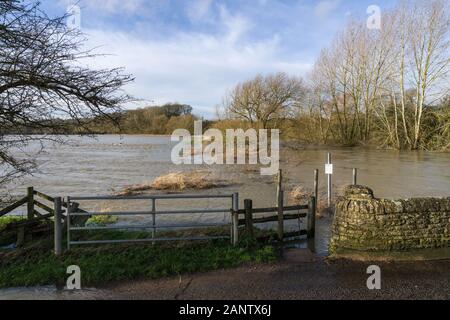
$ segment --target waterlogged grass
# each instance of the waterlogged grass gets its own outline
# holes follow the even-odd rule
[[[269,262],[277,260],[277,255],[272,246],[262,246],[255,248],[232,247],[228,241],[216,241],[182,243],[136,244],[76,248],[60,257],[55,257],[48,248],[40,247],[33,247],[12,251],[0,251],[0,288],[13,287],[47,285],[63,286],[67,278],[66,270],[69,265],[78,265],[81,269],[83,286],[92,286],[104,284],[113,281],[133,280],[142,278],[153,279],[191,273],[234,267],[251,262]],[[107,235],[108,239],[133,238],[145,235],[140,233],[128,234],[124,232],[114,232]]]

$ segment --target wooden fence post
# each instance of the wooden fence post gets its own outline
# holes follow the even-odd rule
[[[28,189],[27,187],[27,196],[28,200],[27,205],[27,219],[32,219],[34,216],[34,189],[33,187],[29,187]]]
[[[353,176],[352,183],[353,185],[357,185],[357,170],[355,167],[353,170]]]
[[[152,227],[153,225],[152,234],[152,238],[154,239],[156,235],[156,200],[154,197],[152,200]],[[155,244],[155,242],[152,243]]]
[[[282,170],[280,169],[278,173],[277,190],[277,197],[278,217],[278,236],[280,241],[283,241],[284,237],[284,214],[283,210],[284,202],[284,195],[282,182],[283,182]]]
[[[239,195],[238,193],[234,193],[232,199],[233,199],[232,218],[232,230],[233,228],[232,237],[232,241],[233,245],[237,245],[239,241]]]
[[[61,221],[62,213],[62,201],[61,197],[57,197],[54,201],[54,210],[55,214],[54,219],[54,247],[55,255],[58,256],[62,254],[62,225]]]
[[[307,235],[310,240],[315,237],[316,214],[316,201],[315,197],[311,197],[309,201],[308,208],[308,220]]]
[[[283,180],[282,182],[283,176],[282,177],[282,172],[281,168],[278,172],[277,181],[277,205],[278,205],[280,193],[283,190],[282,185]]]
[[[18,248],[23,246],[25,241],[25,227],[20,227],[18,230],[17,234],[17,238],[16,247],[18,247]]]
[[[252,200],[248,199],[246,199],[245,201],[244,199],[245,216],[246,228],[247,234],[250,239],[253,239],[254,237],[253,226],[253,207]]]
[[[283,241],[284,237],[284,208],[283,210],[284,204],[284,191],[280,191],[279,193],[278,202],[278,232],[279,240],[282,241]]]
[[[319,186],[319,171],[320,170],[316,169],[314,175],[314,196],[316,200],[316,211],[317,209],[317,205],[319,202],[319,194],[318,190]]]

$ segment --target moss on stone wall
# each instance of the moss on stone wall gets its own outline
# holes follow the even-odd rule
[[[348,186],[345,191],[345,195],[337,200],[335,217],[332,228],[332,238],[330,244],[330,253],[334,253],[342,249],[347,249],[365,251],[400,251],[414,249],[450,247],[450,198],[417,198],[405,200],[388,200],[375,198],[372,189],[362,186]]]

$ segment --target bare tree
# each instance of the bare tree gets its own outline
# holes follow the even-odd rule
[[[409,27],[409,46],[411,58],[411,83],[416,92],[416,96],[414,110],[414,134],[412,144],[412,149],[418,149],[421,136],[421,130],[424,111],[427,102],[431,104],[429,100],[431,96],[430,90],[433,85],[443,79],[448,75],[448,69],[450,62],[449,54],[450,46],[449,32],[450,28],[450,20],[449,3],[445,0],[432,0],[424,2],[415,2],[410,11],[410,22],[407,26]]]
[[[237,85],[225,99],[225,109],[229,117],[245,119],[252,124],[260,124],[263,128],[267,128],[271,125],[276,127],[278,122],[286,117],[300,101],[304,92],[304,88],[302,80],[296,77],[291,77],[284,73],[271,74],[273,75],[263,76],[259,75],[253,79]]]
[[[332,108],[330,115],[331,120],[334,124],[331,128],[335,140],[345,144],[353,144],[358,138],[357,134],[360,123],[360,108],[362,96],[361,79],[357,79],[362,75],[360,71],[357,71],[357,63],[356,46],[357,34],[352,32],[355,31],[354,27],[351,23],[348,28],[337,36],[329,49],[323,50],[316,63],[313,71],[315,79],[315,83],[319,85],[318,90],[323,93],[323,98]]]
[[[0,182],[30,172],[34,166],[33,159],[28,158],[19,160],[11,154],[12,149],[24,149],[32,141],[41,142],[46,139],[52,139],[52,136],[34,136],[30,133],[62,134],[66,132],[66,123],[70,120],[80,126],[87,126],[88,120],[100,116],[115,120],[113,115],[120,111],[122,104],[130,101],[131,97],[122,92],[122,87],[134,79],[130,76],[122,73],[122,69],[102,70],[94,70],[87,67],[85,61],[97,55],[92,52],[84,50],[85,39],[80,31],[68,28],[66,24],[67,16],[52,18],[46,15],[40,8],[39,3],[27,4],[21,1],[3,0],[0,4]]]
[[[332,130],[341,143],[368,142],[373,138],[372,134],[373,128],[385,138],[383,143],[396,148],[405,148],[415,149],[422,148],[421,143],[424,115],[434,102],[441,98],[449,88],[450,16],[449,3],[445,0],[405,0],[396,8],[383,14],[382,30],[369,30],[362,22],[350,21],[346,28],[337,35],[330,48],[323,50],[314,68],[314,73],[325,100],[334,107],[330,117]],[[415,92],[413,97],[411,91]]]

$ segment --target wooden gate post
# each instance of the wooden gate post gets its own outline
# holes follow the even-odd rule
[[[27,187],[27,196],[28,200],[27,205],[27,219],[33,219],[34,215],[34,189],[33,187],[29,187],[28,189]]]
[[[156,200],[154,197],[152,200],[152,227],[153,225],[152,234],[152,238],[154,239],[156,235]],[[152,243],[155,244],[155,242]]]
[[[253,226],[253,207],[252,200],[248,199],[246,199],[245,201],[244,199],[245,216],[246,228],[247,234],[250,239],[253,239],[254,237]]]
[[[316,214],[316,201],[315,197],[310,197],[309,203],[308,206],[308,219],[307,236],[310,240],[311,239],[315,237]]]
[[[239,195],[238,193],[234,193],[232,199],[232,207],[233,205],[232,212],[232,244],[236,246],[238,244],[239,240],[239,228],[238,230],[239,224]]]
[[[277,204],[276,204],[278,208],[278,236],[280,241],[283,241],[284,237],[284,214],[283,210],[284,204],[284,194],[282,182],[283,182],[282,170],[280,169],[278,173],[277,190]]]
[[[62,254],[62,225],[61,221],[62,215],[62,201],[61,197],[54,198],[54,247],[55,255],[58,256]]]
[[[280,191],[279,193],[278,202],[278,236],[280,241],[283,241],[284,237],[284,191]]]
[[[319,201],[319,171],[317,168],[314,173],[314,195],[316,202],[316,210],[317,208],[317,204]]]

